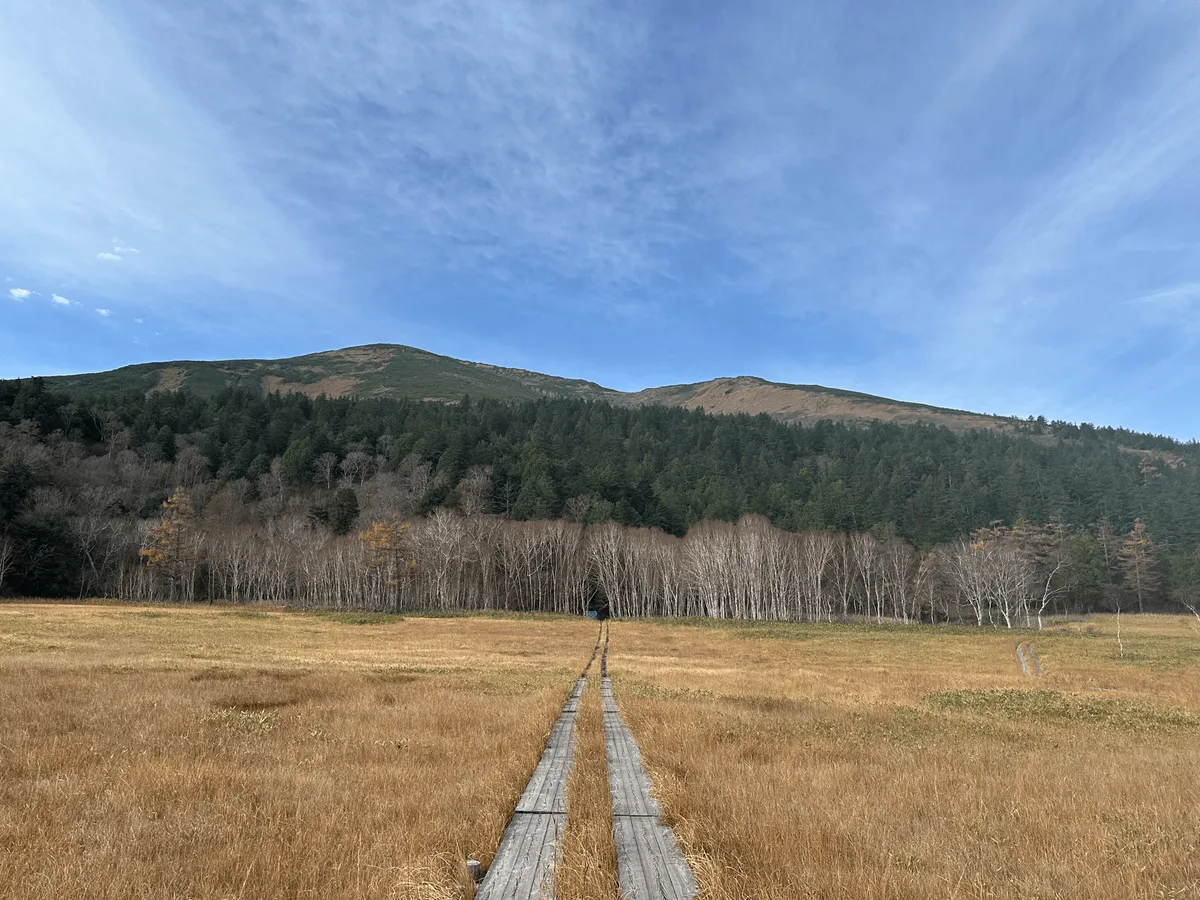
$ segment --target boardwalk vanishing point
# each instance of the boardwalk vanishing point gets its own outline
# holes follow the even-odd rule
[[[573,760],[575,720],[590,670],[599,654],[601,665],[601,685],[606,758],[613,811],[613,831],[618,863],[618,882],[623,900],[690,900],[697,894],[696,880],[670,828],[661,821],[661,808],[652,795],[650,782],[634,737],[621,717],[607,672],[608,628],[604,625],[590,659],[551,731],[546,747],[503,835],[499,849],[476,894],[477,900],[554,900],[553,870],[561,855],[561,840],[567,820],[566,787]]]

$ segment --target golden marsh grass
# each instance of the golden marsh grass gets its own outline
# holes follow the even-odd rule
[[[664,808],[699,876],[702,898],[1089,898],[1093,900],[1200,897],[1200,634],[1182,617],[1123,618],[1124,656],[1118,655],[1111,618],[1059,625],[1041,634],[939,629],[616,623],[609,660],[616,694],[639,742]],[[1021,637],[1032,639],[1046,674],[1043,678],[1022,677],[1014,646]]]
[[[0,604],[0,896],[19,898],[468,898],[463,859],[489,860],[552,724],[595,642],[595,623],[565,618],[400,619],[368,615],[324,616],[246,609]],[[638,622],[613,623],[610,667],[618,700],[644,755],[667,814],[698,875],[702,898],[1200,898],[1200,635],[1191,619],[1126,616],[1122,621],[1125,655],[1118,654],[1111,617],[1055,624],[1042,634],[955,629]],[[578,714],[576,760],[569,786],[570,813],[557,880],[560,900],[614,900],[617,895],[598,683],[594,673]],[[1023,677],[1013,648],[1020,638],[1032,639],[1046,675]]]
[[[324,617],[274,611],[0,604],[0,896],[32,900],[44,898],[462,898],[469,894],[463,862],[470,855],[488,862],[545,738],[594,642],[595,624],[579,620],[407,619],[368,616]]]

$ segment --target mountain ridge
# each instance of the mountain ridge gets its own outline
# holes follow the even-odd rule
[[[590,381],[550,375],[529,370],[458,359],[399,344],[370,344],[276,359],[180,360],[136,364],[102,372],[45,377],[46,385],[77,395],[188,390],[208,397],[230,387],[272,393],[338,397],[377,397],[452,402],[468,395],[515,401],[551,397],[598,400],[620,405],[664,405],[728,414],[766,414],[782,421],[796,423],[829,420],[847,422],[933,423],[957,430],[980,428],[1008,432],[1018,423],[1012,418],[945,408],[831,387],[780,383],[749,375],[725,376],[694,383],[658,386],[631,392],[615,390]]]

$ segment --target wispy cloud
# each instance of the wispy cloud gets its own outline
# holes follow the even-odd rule
[[[489,276],[528,291],[583,278],[603,288],[637,285],[655,276],[663,243],[673,243],[680,223],[668,220],[675,183],[654,153],[674,137],[648,109],[630,117],[618,98],[647,58],[646,25],[604,4],[586,2],[562,9],[529,2],[464,4],[449,0],[382,6],[366,21],[344,6],[324,0],[303,0],[296,8],[268,2],[251,12],[180,10],[176,21],[153,26],[211,64],[202,72],[183,72],[182,78],[212,80],[205,99],[213,114],[254,138],[254,166],[273,187],[305,185],[305,197],[290,197],[295,212],[311,226],[338,229],[369,221],[378,238],[405,247],[396,262],[410,272],[442,267]],[[253,55],[228,42],[232,17],[240,34]],[[264,140],[271,131],[287,136],[283,141]]]
[[[52,303],[59,306],[65,307],[69,307],[76,304],[68,298],[55,293],[54,292],[51,296]]]
[[[555,347],[570,346],[590,371],[657,358],[790,372],[800,381],[835,376],[858,388],[967,407],[1115,419],[1145,408],[1122,399],[1111,382],[1148,385],[1151,347],[1177,356],[1162,396],[1200,383],[1200,362],[1187,361],[1196,330],[1166,328],[1170,316],[1195,316],[1184,286],[1200,283],[1200,180],[1200,5],[1189,3],[1103,5],[1090,0],[1019,0],[982,9],[946,3],[870,9],[852,1],[748,0],[733,16],[723,4],[545,4],[527,0],[424,0],[367,7],[326,0],[160,4],[142,0],[62,0],[57,12],[22,4],[0,39],[0,80],[23,88],[0,95],[0,115],[20,140],[0,144],[0,171],[13,174],[0,198],[0,262],[26,283],[50,284],[118,309],[155,304],[154,321],[191,315],[198,330],[217,320],[262,336],[279,330],[278,305],[308,302],[369,323],[414,319],[427,333],[497,334],[535,364]],[[333,340],[313,327],[309,341]]]
[[[97,308],[96,313],[100,316],[104,318],[111,317],[112,313],[111,309],[103,308]]]
[[[1190,281],[1153,291],[1135,298],[1131,302],[1141,305],[1176,311],[1186,309],[1200,300],[1200,281]]]
[[[85,284],[93,289],[142,299],[163,294],[144,290],[148,286],[182,288],[202,282],[221,291],[208,291],[208,305],[233,290],[265,291],[271,283],[294,295],[320,270],[319,257],[284,213],[267,200],[238,147],[225,128],[147,61],[151,54],[136,26],[147,14],[130,2],[104,4],[91,0],[66,0],[58,4],[19,3],[5,11],[5,27],[0,33],[0,83],[21,88],[0,92],[0,111],[7,137],[0,145],[0,172],[6,173],[0,205],[0,259],[51,280]],[[111,261],[141,249],[138,266],[95,268],[94,260]],[[111,249],[97,254],[114,233],[126,236]]]
[[[30,290],[22,288],[10,288],[9,291],[10,297],[14,300],[19,301],[23,301],[31,296],[32,292]]]

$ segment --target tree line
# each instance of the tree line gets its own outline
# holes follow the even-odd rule
[[[70,399],[30,380],[0,383],[0,590],[29,595],[97,594],[427,608],[578,609],[601,596],[620,614],[694,614],[759,618],[812,619],[862,615],[881,620],[1030,624],[1045,611],[1156,608],[1196,595],[1200,510],[1197,447],[1154,436],[1033,421],[1016,433],[954,432],[934,426],[812,424],[787,426],[763,416],[720,416],[663,407],[618,408],[595,402],[558,400],[512,403],[465,398],[457,404],[262,396],[235,391],[204,399],[185,393]],[[406,545],[383,551],[358,536],[412,522]],[[172,522],[184,523],[197,552],[160,558]]]
[[[601,608],[615,616],[683,616],[782,621],[949,622],[982,626],[1040,628],[1045,615],[1069,612],[1090,592],[1108,609],[1143,611],[1158,589],[1162,568],[1157,548],[1139,520],[1129,534],[1119,536],[1106,527],[1081,531],[1060,526],[989,526],[962,540],[921,553],[893,534],[781,531],[762,516],[746,516],[733,523],[704,521],[679,538],[657,529],[633,528],[610,522],[586,526],[561,520],[523,522],[483,515],[465,516],[442,507],[414,521],[365,523],[348,535],[336,536],[297,517],[282,517],[272,528],[236,527],[198,516],[186,493],[176,493],[165,503],[162,515],[143,533],[136,565],[128,547],[124,563],[112,568],[112,592],[125,599],[289,603],[296,606],[344,609],[468,611],[496,610],[572,613]],[[1180,594],[1185,606],[1195,598]]]

